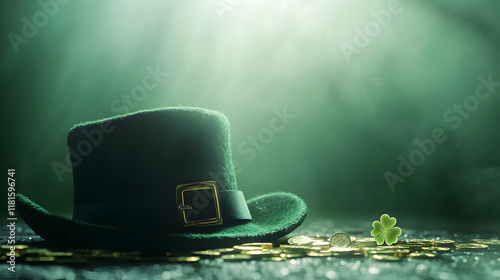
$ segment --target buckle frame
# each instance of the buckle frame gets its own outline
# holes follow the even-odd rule
[[[219,225],[223,223],[222,218],[220,211],[219,197],[217,192],[216,181],[201,181],[203,182],[198,182],[183,184],[176,186],[176,196],[177,208],[181,224],[185,227],[197,227]],[[192,220],[188,219],[187,211],[190,210],[199,212],[205,210],[207,206],[202,207],[193,209],[193,205],[186,204],[186,195],[190,192],[198,192],[200,191],[204,191],[206,196],[205,197],[210,197],[210,195],[213,200],[214,212],[215,213],[214,217],[206,218],[207,219]],[[211,192],[211,194],[207,195],[206,191]],[[195,193],[195,196],[199,194]]]

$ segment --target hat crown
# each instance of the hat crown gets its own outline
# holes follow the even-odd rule
[[[82,205],[102,204],[111,201],[142,201],[146,204],[160,197],[165,199],[162,207],[173,208],[158,212],[171,213],[175,211],[176,203],[175,190],[177,185],[203,181],[216,181],[218,190],[237,190],[236,177],[231,157],[229,130],[229,123],[226,117],[218,112],[195,108],[180,107],[143,111],[127,115],[80,124],[72,128],[68,136],[68,146],[73,163],[75,218],[101,224],[120,223],[114,217],[107,217],[104,212],[99,217],[79,214],[77,208]],[[145,205],[124,205],[122,211],[129,209],[128,215],[133,215],[134,210]],[[160,224],[155,220],[148,223],[147,218],[142,217],[144,224]],[[173,217],[162,217],[168,219]]]

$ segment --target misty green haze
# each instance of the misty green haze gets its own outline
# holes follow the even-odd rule
[[[328,215],[363,215],[375,219],[384,213],[399,217],[403,215],[428,215],[466,221],[500,218],[500,136],[498,123],[500,114],[500,26],[498,1],[265,1],[261,0],[133,1],[69,1],[65,3],[43,0],[44,6],[35,1],[0,1],[2,46],[0,71],[2,116],[1,169],[16,168],[17,192],[25,194],[53,212],[70,216],[72,209],[72,175],[66,162],[66,135],[73,124],[145,109],[178,105],[202,107],[223,112],[230,120],[233,158],[237,166],[238,185],[247,198],[272,191],[290,191],[303,197],[311,208],[310,217]],[[0,207],[6,208],[6,199],[1,199]]]

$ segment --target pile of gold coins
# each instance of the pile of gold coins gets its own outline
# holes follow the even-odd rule
[[[202,251],[194,251],[183,253],[169,253],[159,256],[145,255],[139,252],[115,252],[100,250],[73,250],[66,252],[57,252],[46,249],[29,247],[25,245],[15,245],[15,257],[21,262],[36,264],[56,263],[61,264],[73,264],[93,262],[170,262],[185,263],[197,262],[203,259],[213,259],[220,258],[226,262],[249,261],[253,260],[262,261],[281,261],[306,257],[365,258],[370,258],[376,261],[384,261],[389,262],[400,261],[406,258],[421,259],[433,259],[438,257],[442,254],[452,253],[458,251],[484,251],[500,249],[500,240],[490,239],[472,239],[470,243],[462,243],[458,244],[453,240],[439,240],[421,239],[401,240],[391,245],[378,245],[373,238],[357,238],[342,232],[338,232],[330,236],[296,236],[280,239],[272,243],[247,243],[228,248],[211,249]],[[8,258],[7,252],[11,252],[9,245],[0,246],[1,255],[0,259],[4,261]]]

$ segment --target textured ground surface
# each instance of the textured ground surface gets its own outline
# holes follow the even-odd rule
[[[306,258],[275,262],[264,262],[254,261],[235,263],[225,263],[222,259],[204,260],[194,264],[168,264],[162,263],[132,264],[108,263],[102,264],[96,263],[73,266],[51,265],[29,265],[21,263],[16,263],[16,273],[8,272],[6,263],[0,265],[0,279],[90,279],[94,280],[105,279],[129,279],[133,280],[146,279],[282,279],[491,279],[500,278],[500,250],[490,250],[486,252],[457,252],[441,255],[438,259],[430,260],[407,259],[397,263],[380,263],[364,258],[343,259],[339,258]],[[498,224],[483,224],[476,226],[461,224],[444,224],[436,222],[427,222],[412,220],[404,222],[400,219],[397,224],[403,229],[402,239],[430,238],[452,239],[458,242],[466,242],[473,238],[500,238],[500,228]],[[345,231],[359,237],[368,237],[371,229],[371,221],[362,219],[310,219],[292,234],[313,235],[317,234],[328,235],[337,231]],[[36,238],[32,231],[22,224],[18,229],[18,238]],[[0,233],[4,239],[7,232],[3,228]]]

